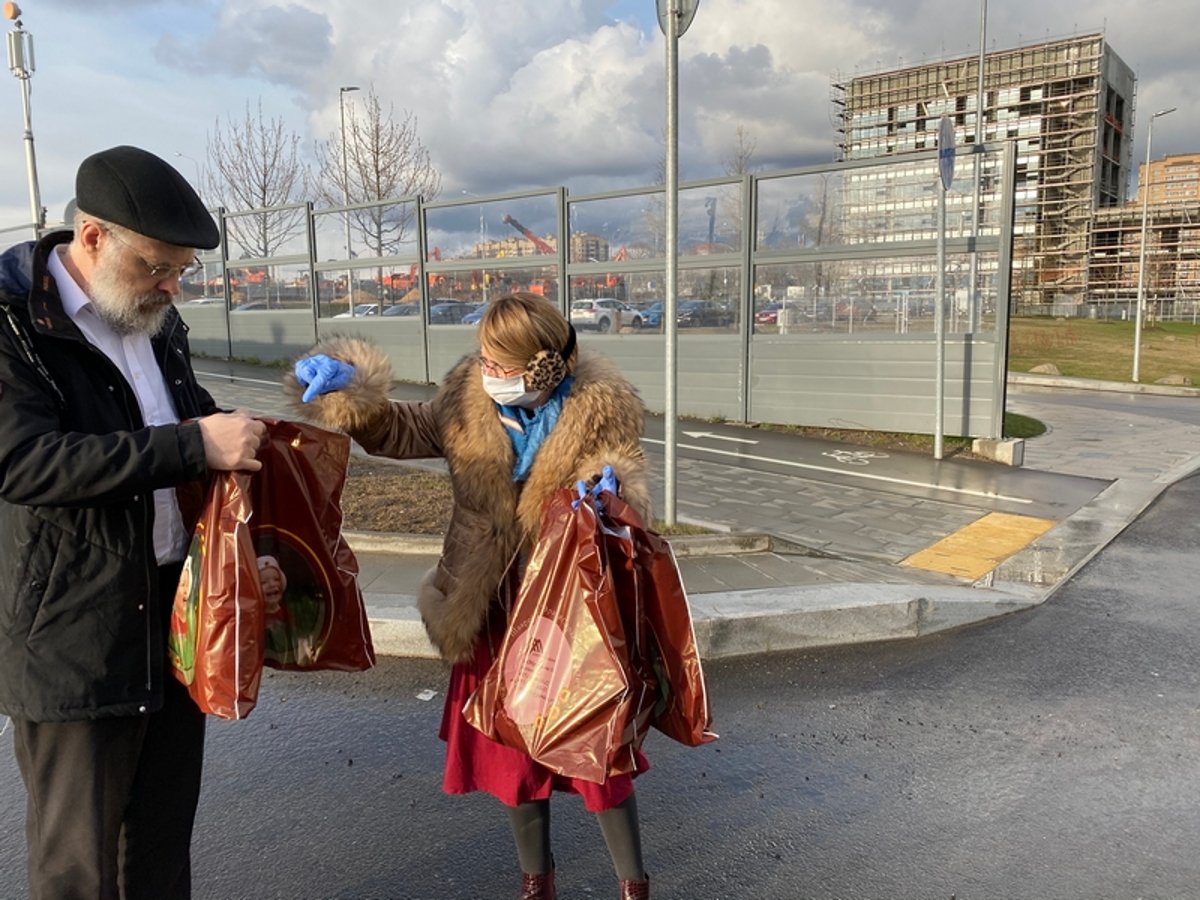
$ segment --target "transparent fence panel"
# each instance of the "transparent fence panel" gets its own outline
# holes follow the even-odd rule
[[[448,206],[430,206],[425,211],[428,264],[477,257],[497,259],[534,256],[556,257],[558,250],[558,217],[557,196],[552,193],[531,196],[508,198],[477,205],[458,203]],[[482,212],[482,229],[479,221]]]
[[[557,303],[558,297],[557,267],[545,266],[536,268],[508,268],[489,270],[431,270],[427,273],[429,281],[429,311],[427,320],[430,325],[477,324],[478,318],[470,313],[481,312],[488,299],[519,291],[531,292]]]
[[[936,240],[939,179],[936,158],[891,164],[763,179],[758,182],[758,250],[812,250],[852,245]],[[974,156],[962,156],[955,169],[955,177],[947,194],[947,237],[951,239],[974,235]],[[982,154],[980,182],[980,233],[995,234],[999,227],[999,201],[1001,161],[997,153]]]
[[[570,310],[571,320],[578,330],[599,334],[611,334],[663,330],[663,270],[616,270],[603,275],[571,277]],[[736,333],[740,322],[741,273],[737,266],[683,269],[678,277],[677,320],[681,334]]]
[[[570,263],[581,263],[611,260],[617,261],[662,258],[665,254],[665,200],[662,190],[643,193],[581,200],[570,203],[568,216],[571,230]],[[740,179],[728,182],[681,188],[679,196],[678,253],[683,257],[739,252],[741,246],[743,223],[742,183]]]
[[[679,195],[678,254],[685,257],[740,252],[743,228],[742,215],[742,181],[681,189]]]
[[[261,265],[240,265],[231,262],[227,267],[230,290],[230,311],[241,312],[272,309],[308,309],[311,305],[308,269],[307,265],[295,264]]]
[[[227,239],[226,258],[231,264],[240,259],[261,259],[275,256],[308,255],[308,243],[305,204],[296,204],[288,206],[254,211],[227,213],[224,218]]]
[[[902,334],[934,332],[936,304],[936,257],[919,256],[796,263],[755,267],[754,334],[790,333],[794,334],[872,332]],[[949,259],[945,279],[947,333],[965,333],[968,329],[971,298],[969,258]],[[977,274],[980,309],[980,333],[995,331],[997,257],[993,254],[982,254]]]
[[[417,227],[417,203],[415,198],[323,210],[314,213],[315,252],[316,259],[323,262],[394,256],[417,257],[418,236]]]
[[[664,256],[665,208],[662,191],[649,192],[568,202],[568,220],[571,234],[568,259],[569,263],[585,263],[597,261],[658,258]]]
[[[506,258],[513,255],[514,239],[523,236],[518,226],[525,227],[525,221],[541,223],[548,213],[552,218],[547,238],[538,237],[557,253],[557,238],[552,235],[557,226],[553,223],[554,207],[526,209],[526,198],[515,200],[511,198],[495,199],[470,195],[474,198],[426,208],[426,221],[430,231],[428,245],[430,263]],[[533,244],[532,251],[547,253]]]
[[[203,265],[202,269],[193,275],[181,278],[179,300],[183,302],[201,301],[205,303],[223,306],[225,302],[223,272],[223,266],[219,257],[214,258],[208,253],[199,257]]]

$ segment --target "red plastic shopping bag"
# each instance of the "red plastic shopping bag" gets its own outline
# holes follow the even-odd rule
[[[610,548],[620,533],[622,546],[627,539],[634,546],[635,560],[632,570],[637,574],[636,587],[641,600],[639,607],[645,617],[645,642],[660,694],[651,723],[668,736],[688,746],[695,746],[715,740],[717,736],[711,729],[712,716],[689,605],[675,558],[667,541],[646,527],[638,513],[622,500],[607,493],[602,495],[603,515]]]
[[[264,665],[277,669],[362,671],[374,665],[375,658],[365,606],[358,580],[358,562],[342,534],[341,494],[344,488],[350,450],[350,437],[301,422],[267,420],[268,439],[257,455],[263,466],[251,479],[249,493],[253,515],[249,526],[264,602]]]
[[[575,504],[575,493],[564,488],[548,500],[541,519],[539,536],[529,559],[497,658],[463,709],[466,720],[490,738],[528,753],[535,761],[560,774],[601,783],[611,774],[632,771],[634,753],[644,737],[656,691],[630,660],[628,642],[599,518],[592,499]]]
[[[256,705],[263,663],[263,601],[249,524],[251,516],[248,473],[224,473],[211,480],[201,514],[197,521],[173,604],[168,637],[169,660],[176,677],[203,712],[229,719],[243,719]]]
[[[167,647],[173,670],[202,711],[224,718],[244,718],[256,704],[262,666],[297,670],[326,669],[358,671],[372,667],[375,659],[362,595],[357,581],[358,563],[341,533],[342,516],[340,504],[349,455],[349,437],[302,423],[267,420],[268,439],[257,455],[264,467],[256,473],[222,473],[212,478],[194,532],[173,606]]]

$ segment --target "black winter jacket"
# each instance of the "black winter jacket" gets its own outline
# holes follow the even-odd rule
[[[202,478],[207,474],[202,437],[197,423],[145,427],[134,392],[115,366],[83,336],[66,313],[46,262],[53,247],[71,240],[70,232],[55,232],[36,243],[23,244],[0,255],[0,683],[0,712],[25,721],[61,721],[148,713],[161,708],[166,665],[164,612],[156,601],[158,573],[153,544],[153,491]],[[152,347],[181,421],[217,411],[211,396],[195,381],[184,323],[173,307]]]

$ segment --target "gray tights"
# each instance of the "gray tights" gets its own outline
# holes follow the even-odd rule
[[[618,878],[622,880],[639,880],[645,877],[635,793],[631,794],[622,804],[596,814]],[[553,862],[550,847],[550,806],[548,800],[538,800],[507,808],[522,871],[529,874],[543,874],[552,870]]]

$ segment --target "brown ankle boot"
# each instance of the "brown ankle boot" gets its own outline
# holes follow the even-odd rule
[[[554,881],[554,871],[543,874],[534,874],[522,873],[522,885],[519,900],[556,900],[556,893]]]
[[[647,875],[643,880],[622,880],[619,882],[620,892],[620,900],[649,900],[649,879]]]

